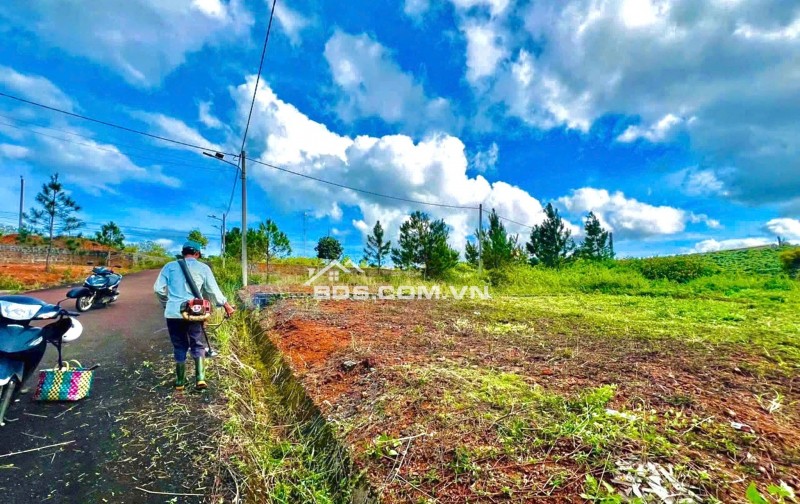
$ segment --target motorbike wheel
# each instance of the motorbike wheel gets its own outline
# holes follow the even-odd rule
[[[8,383],[0,388],[0,427],[5,426],[5,416],[9,405],[14,395],[15,390],[19,387],[16,378],[12,378]]]
[[[76,299],[76,307],[77,311],[81,312],[85,312],[89,310],[93,306],[94,300],[94,296],[81,296]]]

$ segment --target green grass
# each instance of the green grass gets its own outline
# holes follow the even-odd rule
[[[10,277],[4,276],[0,276],[0,291],[10,291],[15,292],[24,290],[25,286],[21,283],[14,279]]]
[[[761,275],[779,275],[782,271],[781,263],[779,257],[781,252],[794,248],[790,246],[776,247],[768,246],[770,247],[763,247],[707,253],[702,256],[713,262],[726,271],[734,273],[747,273]]]

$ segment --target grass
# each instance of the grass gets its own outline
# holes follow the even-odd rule
[[[770,440],[797,438],[797,396],[790,383],[800,368],[800,321],[795,314],[800,302],[800,283],[781,273],[775,248],[717,254],[682,263],[664,259],[572,264],[558,270],[520,266],[482,274],[462,264],[441,281],[425,281],[415,274],[341,275],[338,282],[350,285],[489,285],[493,299],[423,304],[354,304],[334,312],[313,301],[286,305],[290,318],[318,324],[321,331],[343,332],[348,341],[321,366],[300,371],[310,394],[326,397],[325,411],[340,439],[348,441],[359,464],[366,469],[373,485],[390,502],[433,502],[433,497],[492,502],[498,498],[518,502],[582,494],[594,502],[625,502],[613,481],[632,472],[624,464],[654,463],[709,501],[742,501],[746,484],[757,479],[759,488],[777,485],[780,472],[766,477],[757,468],[765,456],[782,469],[800,464],[800,448],[785,443],[769,446]],[[253,498],[273,502],[339,502],[341,497],[306,430],[286,409],[272,367],[265,365],[260,342],[240,329],[223,346],[235,365],[225,386],[231,398],[228,441]],[[352,381],[332,372],[344,358],[372,356],[379,355],[377,369]],[[290,290],[307,280],[300,275],[272,275],[270,283]],[[232,289],[237,283],[237,265],[229,265],[220,282]],[[734,429],[730,419],[757,426],[758,435]],[[338,400],[328,389],[343,379],[349,388]]]

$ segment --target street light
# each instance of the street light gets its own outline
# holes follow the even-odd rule
[[[247,288],[248,282],[247,240],[247,195],[246,172],[246,153],[242,149],[240,157],[240,166],[224,159],[224,154],[219,152],[211,153],[203,151],[203,154],[207,156],[235,167],[241,170],[242,202],[242,230],[241,234],[242,256],[242,276],[243,286]]]
[[[225,253],[226,227],[226,223],[227,213],[223,213],[221,218],[214,215],[208,215],[209,218],[221,221],[221,228],[220,226],[221,234],[221,253],[223,265],[223,269],[225,266]]]

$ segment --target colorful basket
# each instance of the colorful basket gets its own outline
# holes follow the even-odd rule
[[[38,385],[34,396],[34,400],[47,401],[77,401],[89,396],[93,381],[95,368],[83,368],[78,361],[71,361],[78,365],[71,369],[69,363],[65,361],[63,369],[49,369],[40,371]]]

